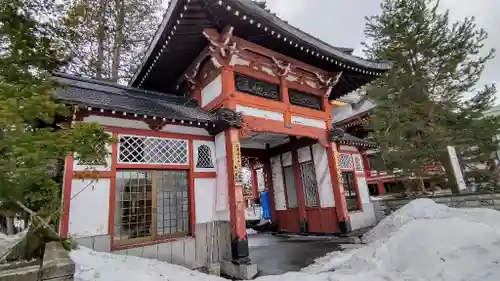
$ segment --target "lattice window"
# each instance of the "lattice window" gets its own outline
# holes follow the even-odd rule
[[[211,149],[206,145],[200,145],[197,150],[197,162],[196,167],[199,168],[214,168],[214,165],[212,159],[211,153]]]
[[[363,167],[361,157],[357,155],[354,155],[354,159],[355,169],[357,171],[361,171],[361,172],[363,171]]]
[[[304,192],[305,199],[305,203],[306,207],[315,207],[319,206],[318,191],[317,181],[316,178],[314,164],[311,162],[307,162],[300,164],[300,169]]]
[[[353,164],[352,155],[350,154],[340,154],[340,168],[343,169],[351,169],[353,168]]]
[[[156,214],[157,220],[157,235],[174,235],[178,234],[187,235],[189,231],[189,207],[188,184],[188,180],[187,171],[164,171],[156,173],[157,197],[156,204],[157,210]]]
[[[357,196],[357,190],[355,184],[354,177],[354,173],[352,172],[342,172],[342,177],[341,177],[345,195],[346,203],[348,211],[354,211],[359,210],[359,206]]]
[[[114,236],[114,240],[119,244],[123,244],[147,241],[157,239],[185,236],[189,234],[189,205],[188,182],[187,171],[178,171],[174,170],[160,171],[124,171],[117,171],[116,186],[116,194]]]
[[[284,178],[285,180],[285,186],[288,204],[288,208],[294,208],[298,207],[297,195],[297,191],[296,184],[293,172],[293,166],[283,167]]]
[[[119,140],[119,163],[133,163],[156,164],[188,164],[188,142],[185,140],[175,139],[159,138],[138,136],[120,135]]]

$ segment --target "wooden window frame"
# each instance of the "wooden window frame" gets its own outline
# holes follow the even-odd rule
[[[353,178],[353,186],[356,193],[356,205],[357,209],[353,210],[348,210],[349,213],[354,212],[359,212],[363,211],[361,199],[360,195],[359,188],[357,180],[357,175],[355,169],[351,170],[342,170],[341,172],[342,182],[342,186],[344,189],[344,199],[346,200],[345,192],[343,175],[344,173],[348,173],[352,174]]]
[[[115,247],[119,248],[139,244],[149,243],[161,241],[177,239],[191,236],[194,230],[192,227],[192,220],[191,207],[193,194],[190,191],[190,171],[187,169],[172,169],[164,170],[145,167],[143,168],[120,169],[115,172],[118,173],[124,171],[131,171],[152,172],[152,187],[151,191],[152,195],[152,201],[151,205],[152,211],[152,219],[151,223],[152,235],[146,237],[142,237],[119,240],[115,239],[115,235],[114,230],[112,237],[112,247],[115,248]],[[186,175],[188,198],[188,232],[180,232],[169,234],[157,234],[157,228],[158,223],[157,216],[157,188],[158,188],[155,174],[166,171],[185,171]],[[121,203],[121,201],[116,201],[114,205],[113,208],[113,215],[120,206],[120,205],[116,203]],[[118,187],[115,181],[115,192]],[[116,227],[116,220],[113,225],[113,229]]]

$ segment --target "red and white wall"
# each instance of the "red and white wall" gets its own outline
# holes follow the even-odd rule
[[[84,117],[83,122],[96,122],[102,125],[106,131],[118,138],[123,135],[184,141],[186,145],[187,161],[183,163],[161,164],[135,163],[122,163],[118,161],[120,150],[120,142],[116,143],[109,147],[110,154],[106,160],[106,165],[92,166],[80,165],[72,155],[66,158],[63,191],[64,214],[61,221],[60,234],[72,237],[81,244],[98,251],[111,251],[121,254],[154,258],[194,268],[206,265],[211,253],[213,263],[230,254],[230,232],[228,198],[227,165],[224,132],[214,137],[202,128],[169,124],[156,131],[151,130],[144,121],[95,114]],[[116,244],[113,238],[116,202],[116,171],[125,169],[164,170],[174,169],[186,170],[188,174],[190,235],[180,238],[152,241],[124,246]],[[213,167],[207,168],[197,168],[199,146],[208,147]],[[213,231],[217,232],[214,245],[207,245]]]

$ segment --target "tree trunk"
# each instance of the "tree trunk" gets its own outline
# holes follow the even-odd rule
[[[13,217],[7,216],[6,219],[6,229],[7,235],[14,235],[15,233],[14,221]]]
[[[125,16],[126,5],[125,4],[125,0],[115,0],[116,16],[115,14],[116,22],[116,28],[114,36],[113,52],[112,56],[111,77],[112,81],[117,82],[119,78],[119,72],[121,64],[121,51],[123,40],[123,36],[124,36],[123,32]]]
[[[95,74],[96,78],[101,79],[103,76],[103,69],[105,57],[104,56],[105,42],[105,38],[106,20],[107,0],[100,0],[99,5],[99,12],[98,17],[99,19],[97,29],[97,59],[95,67],[96,72]]]

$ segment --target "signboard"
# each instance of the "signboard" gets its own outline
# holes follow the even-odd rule
[[[466,189],[466,185],[463,176],[462,170],[460,166],[459,160],[454,146],[447,146],[447,148],[450,158],[451,165],[453,170],[458,188],[461,191]]]
[[[232,145],[232,150],[233,166],[234,184],[236,185],[243,184],[242,165],[241,156],[241,152],[240,143],[238,142],[233,142]]]

